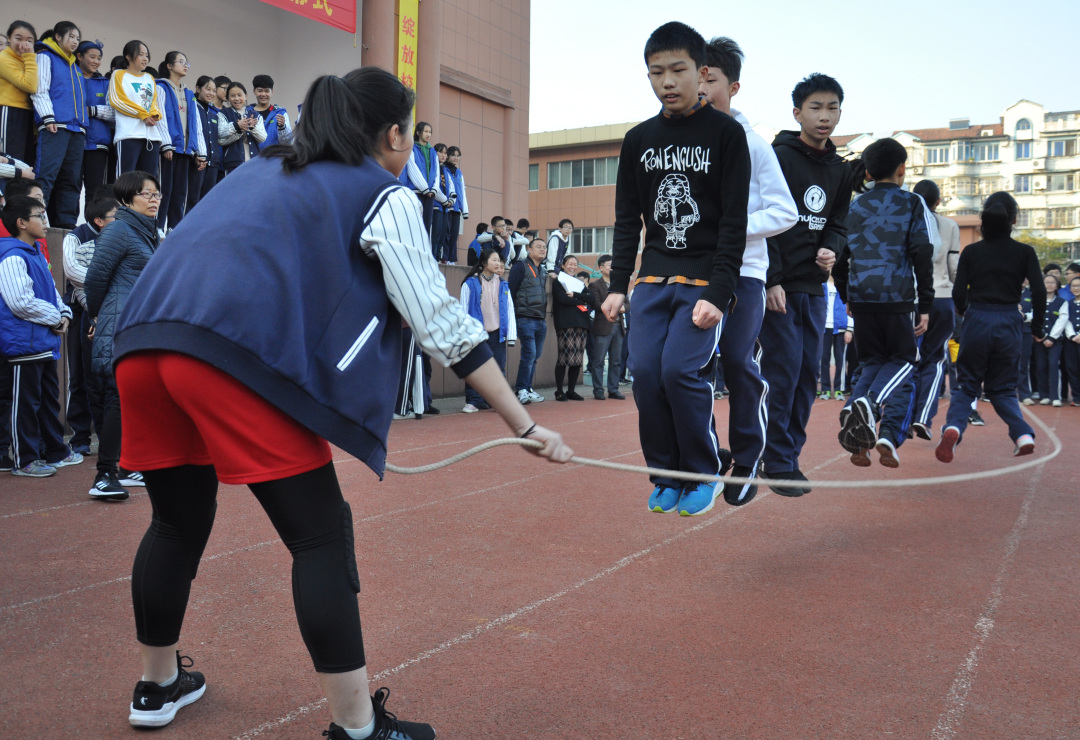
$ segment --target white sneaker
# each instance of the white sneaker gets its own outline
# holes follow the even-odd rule
[[[1035,404],[1035,402],[1032,398],[1028,397],[1023,399],[1021,402],[1024,406],[1031,406]]]
[[[518,391],[517,396],[518,400],[520,404],[525,405],[530,404],[533,400],[528,390],[524,389]]]
[[[138,471],[130,471],[123,468],[118,468],[118,477],[120,485],[126,487],[145,487],[145,481],[142,473]]]
[[[528,396],[531,402],[544,402],[545,398],[531,389],[528,390]]]
[[[464,413],[476,413],[480,410],[477,407],[470,403],[466,403],[461,411]]]
[[[1050,405],[1051,401],[1047,398],[1044,398],[1039,401],[1040,406],[1041,405]]]
[[[1019,437],[1016,441],[1013,456],[1023,456],[1033,454],[1035,445],[1034,438],[1030,435],[1026,434]]]
[[[1062,402],[1059,400],[1054,400],[1051,405],[1054,407],[1062,407]]]

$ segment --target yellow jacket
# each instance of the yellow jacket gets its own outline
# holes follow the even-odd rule
[[[32,52],[21,56],[15,53],[11,47],[6,47],[0,54],[0,106],[6,106],[23,109],[31,109],[30,94],[37,92],[38,82],[38,71],[36,55]]]

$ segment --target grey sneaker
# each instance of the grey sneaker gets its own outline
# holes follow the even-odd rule
[[[528,393],[528,397],[531,402],[542,402],[546,399],[544,397],[533,390],[529,388]]]
[[[77,452],[71,451],[66,457],[61,460],[56,462],[48,463],[50,466],[58,469],[62,467],[81,464],[84,460],[83,455]]]
[[[40,478],[53,476],[57,472],[56,468],[49,465],[43,460],[36,460],[23,467],[11,469],[12,475],[26,477],[31,477]]]

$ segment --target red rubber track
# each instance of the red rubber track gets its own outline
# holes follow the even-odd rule
[[[362,585],[360,603],[373,686],[391,687],[390,711],[434,724],[442,738],[1080,738],[1080,503],[1077,468],[1080,408],[1034,409],[1063,440],[1066,452],[1044,467],[1003,478],[939,488],[818,490],[796,500],[763,491],[744,509],[723,504],[695,519],[646,512],[649,484],[636,475],[546,463],[514,448],[499,448],[429,475],[376,479],[363,465],[337,451],[338,473],[354,514]],[[151,512],[142,489],[121,505],[87,500],[93,458],[46,480],[0,477],[0,667],[0,738],[142,736],[127,723],[127,708],[140,668],[130,604],[130,564]],[[208,678],[207,694],[155,738],[315,738],[330,718],[293,619],[289,555],[246,488],[222,486],[215,528],[192,592],[180,648]],[[817,402],[801,467],[813,479],[869,480],[969,472],[1015,463],[1004,426],[985,407],[986,427],[969,429],[952,465],[937,463],[932,444],[915,439],[900,448],[901,468],[854,468],[836,442],[838,401]],[[641,464],[634,401],[549,402],[529,407],[538,423],[558,428],[581,455]],[[390,462],[419,466],[508,432],[494,413],[444,415],[393,423]],[[725,437],[727,403],[718,401],[718,432]],[[1040,436],[1035,455],[1047,455],[1051,444]]]

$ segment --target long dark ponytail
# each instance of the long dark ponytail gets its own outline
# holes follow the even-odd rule
[[[183,55],[183,53],[179,51],[169,51],[161,62],[158,67],[158,78],[168,80],[170,79],[170,75],[169,66],[175,62],[179,56]]]
[[[984,239],[1007,237],[1011,234],[1013,224],[1017,216],[1018,206],[1014,198],[1006,192],[1000,191],[991,194],[984,203],[981,219],[981,232]]]
[[[415,98],[414,93],[403,85],[397,77],[381,68],[369,66],[354,70],[342,77],[327,75],[317,78],[308,90],[303,103],[303,115],[297,124],[291,144],[278,144],[263,151],[263,156],[281,157],[285,172],[293,172],[317,161],[328,160],[356,166],[377,150],[379,138],[395,123],[403,130],[407,128]]]

